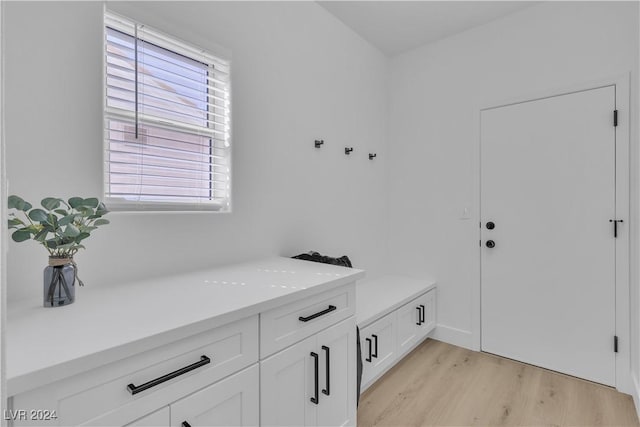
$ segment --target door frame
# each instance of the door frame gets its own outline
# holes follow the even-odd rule
[[[636,192],[639,186],[630,182],[630,172],[639,166],[630,155],[630,133],[631,129],[630,100],[630,87],[631,71],[616,75],[594,79],[578,84],[549,89],[480,105],[474,110],[475,134],[473,149],[473,168],[472,175],[476,180],[473,191],[473,213],[472,217],[476,224],[480,224],[481,220],[480,202],[481,192],[481,112],[490,109],[608,86],[615,86],[615,101],[618,112],[618,125],[616,129],[616,171],[615,182],[616,214],[618,219],[623,219],[625,225],[619,230],[615,245],[616,260],[615,265],[615,332],[619,339],[618,352],[615,358],[615,388],[621,392],[632,394],[634,390],[631,372],[631,360],[630,355],[632,338],[630,332],[630,310],[632,302],[630,290],[630,268],[634,268],[638,262],[630,263],[630,229],[635,230],[635,216],[631,217],[630,191]],[[473,350],[481,351],[482,336],[481,313],[481,248],[479,245],[475,259],[476,280],[472,287],[472,317],[471,346]],[[477,227],[477,240],[481,241],[481,228]]]

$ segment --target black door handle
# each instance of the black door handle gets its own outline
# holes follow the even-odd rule
[[[337,309],[335,305],[329,305],[327,309],[321,311],[311,315],[307,317],[300,316],[298,321],[306,322],[312,320],[316,318],[324,315]]]
[[[184,374],[188,372],[210,363],[211,359],[205,355],[201,355],[201,360],[197,362],[150,381],[141,385],[137,386],[132,383],[128,384],[127,388],[130,392],[133,395],[146,390]]]
[[[495,242],[492,240],[487,240],[486,245],[487,248],[491,248],[490,249],[495,247]]]
[[[318,374],[319,365],[318,354],[314,352],[309,353],[314,359],[314,397],[310,397],[310,401],[315,404],[318,405],[319,399],[318,393],[319,385],[319,372]]]
[[[371,355],[372,357],[372,352],[371,354],[372,348],[372,341],[370,338],[366,338],[366,340],[368,343],[368,357],[364,359],[368,362],[371,362],[372,360]]]
[[[417,326],[421,325],[421,312],[420,307],[416,307],[418,320],[416,323]]]
[[[420,307],[421,315],[420,322],[423,323],[425,322],[425,306],[421,304]]]
[[[191,427],[191,426],[187,421],[183,421],[181,425],[183,426],[181,427]]]
[[[324,346],[320,347],[326,352],[326,388],[322,390],[322,393],[328,396],[330,395],[330,348],[327,346],[322,345]]]
[[[378,356],[378,336],[374,334],[372,334],[372,336],[374,339],[374,350],[375,348],[373,355],[372,353],[372,357],[377,358]]]
[[[609,222],[613,222],[614,226],[614,238],[617,238],[618,234],[618,223],[622,223],[624,221],[622,220],[609,220]]]

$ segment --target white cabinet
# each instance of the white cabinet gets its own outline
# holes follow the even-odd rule
[[[357,289],[357,316],[360,333],[363,367],[363,374],[361,386],[361,392],[365,390],[421,342],[436,328],[436,292],[435,283],[399,276],[385,276],[368,282],[359,283]]]
[[[259,369],[257,364],[248,368],[170,405],[171,427],[226,426],[255,426],[259,424]]]
[[[169,427],[170,419],[170,411],[169,406],[167,406],[154,412],[137,420],[132,423],[126,425],[125,427]]]
[[[354,425],[356,420],[356,353],[355,320],[351,317],[275,354],[261,362],[261,426],[317,426]]]
[[[431,290],[403,306],[397,310],[397,335],[398,353],[401,355],[406,353],[410,350],[428,334],[435,326],[435,290]]]
[[[364,328],[360,332],[363,363],[363,371],[362,384],[367,384],[378,377],[393,363],[396,358],[396,338],[395,319],[396,315],[395,312],[385,316]]]

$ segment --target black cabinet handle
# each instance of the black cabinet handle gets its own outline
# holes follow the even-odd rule
[[[420,318],[420,322],[423,323],[425,322],[425,306],[421,304],[420,306],[421,312]]]
[[[375,348],[373,355],[372,353],[372,357],[377,358],[378,356],[378,336],[374,334],[372,334],[372,336],[374,339],[374,350]]]
[[[150,381],[141,385],[137,386],[131,383],[127,385],[127,388],[130,392],[133,395],[146,390],[153,387],[191,371],[205,365],[210,363],[211,359],[205,355],[201,355],[201,360],[197,362]]]
[[[322,345],[324,346],[320,347],[326,352],[326,388],[322,390],[322,393],[328,396],[330,395],[330,348],[327,346]]]
[[[416,323],[417,326],[421,325],[421,312],[420,307],[416,307],[418,320]]]
[[[187,421],[183,421],[181,425],[183,426],[181,427],[191,427],[191,426]]]
[[[372,360],[372,352],[371,354],[372,348],[372,341],[370,338],[366,338],[366,340],[368,343],[368,356],[365,360],[368,362],[371,362]]]
[[[314,352],[309,353],[314,359],[314,397],[310,397],[310,401],[315,404],[318,405],[319,399],[318,393],[319,385],[319,361],[318,354]]]
[[[324,315],[333,311],[337,309],[335,305],[329,305],[327,309],[321,311],[306,317],[299,316],[299,321],[306,322],[312,320],[316,318]]]

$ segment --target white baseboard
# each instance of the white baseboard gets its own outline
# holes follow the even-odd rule
[[[472,339],[472,334],[471,332],[447,326],[446,325],[438,324],[431,336],[432,338],[446,343],[473,350]]]
[[[640,420],[640,385],[636,377],[637,376],[632,373],[633,390],[631,394],[633,399],[637,415]]]

